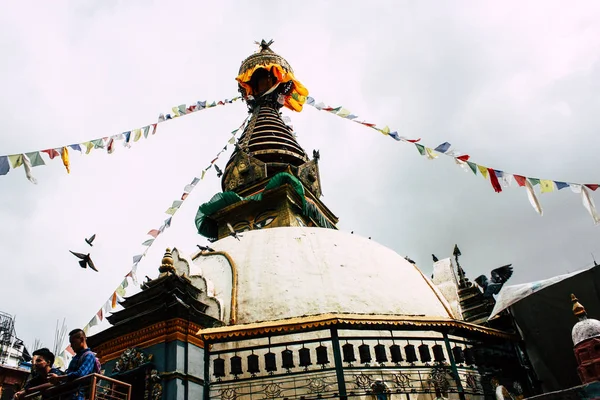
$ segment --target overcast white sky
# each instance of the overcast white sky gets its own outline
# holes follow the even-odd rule
[[[600,97],[600,3],[593,1],[470,2],[408,1],[285,2],[115,1],[37,1],[6,2],[0,15],[0,87],[0,154],[13,154],[61,146],[116,134],[155,122],[158,114],[182,103],[230,98],[237,94],[235,78],[241,60],[256,50],[255,40],[274,38],[273,49],[285,57],[316,100],[343,106],[367,120],[399,131],[401,135],[421,138],[431,148],[447,140],[482,165],[534,177],[584,183],[600,182],[597,162]],[[52,347],[56,320],[66,318],[69,330],[87,323],[130,269],[132,256],[141,252],[147,231],[160,226],[172,201],[178,199],[184,186],[206,166],[246,116],[246,106],[239,101],[162,124],[156,135],[127,149],[120,145],[112,156],[98,150],[83,156],[71,151],[72,173],[68,176],[58,158],[32,170],[40,184],[27,182],[22,168],[0,178],[0,256],[2,260],[0,310],[17,316],[17,333],[30,345],[36,337]],[[451,159],[426,160],[410,145],[397,142],[359,125],[308,107],[301,113],[288,112],[305,150],[320,149],[324,201],[340,218],[339,228],[369,237],[415,260],[425,273],[431,273],[431,252],[441,258],[450,256],[455,242],[461,247],[463,266],[471,278],[511,262],[516,270],[510,283],[521,283],[580,269],[590,264],[592,251],[600,259],[599,233],[577,196],[568,189],[540,196],[545,216],[538,216],[528,202],[525,190],[516,186],[496,195],[489,182],[457,167]],[[172,245],[189,254],[206,241],[195,232],[194,217],[198,206],[221,189],[213,169],[175,215],[171,228],[161,235],[140,267],[139,275],[155,277],[165,247]],[[98,233],[92,255],[100,273],[81,269],[67,250],[86,251],[83,237]],[[229,151],[216,164],[224,167]]]

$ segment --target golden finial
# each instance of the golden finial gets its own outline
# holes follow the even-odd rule
[[[257,41],[253,42],[260,47],[260,51],[273,51],[270,49],[270,45],[271,45],[275,42],[272,39],[268,41],[268,42],[263,39],[260,43]]]
[[[174,263],[170,248],[167,248],[163,257],[161,265],[159,268],[159,272],[163,273],[170,272],[175,272]]]
[[[578,317],[586,316],[586,312],[584,307],[579,302],[577,298],[574,294],[571,294],[571,300],[573,304],[573,307],[572,307],[574,315]]]

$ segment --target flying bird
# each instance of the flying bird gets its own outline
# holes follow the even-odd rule
[[[485,275],[481,275],[474,280],[483,290],[484,297],[488,298],[499,293],[501,289],[506,282],[511,277],[513,273],[513,267],[509,264],[495,269],[491,271],[491,276],[489,280]]]
[[[75,252],[68,250],[75,256],[80,259],[79,264],[82,268],[86,268],[88,267],[97,272],[99,272],[98,271],[94,265],[94,264],[90,257],[90,254],[84,254]]]
[[[198,245],[196,246],[202,251],[216,252],[215,251],[215,250],[208,246],[204,246]]]
[[[90,238],[86,238],[84,239],[86,243],[90,246],[93,246],[92,242],[95,240],[96,234],[93,234]]]
[[[434,255],[436,254],[432,254],[432,257],[434,262],[438,262],[440,260]]]
[[[237,233],[229,222],[227,222],[227,226],[230,232],[230,235],[235,238],[239,241],[241,236]]]

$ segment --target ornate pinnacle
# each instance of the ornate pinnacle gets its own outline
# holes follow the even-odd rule
[[[260,43],[256,41],[254,43],[260,46],[260,51],[273,51],[270,49],[270,45],[271,45],[275,42],[272,39],[268,41],[268,42],[263,39]]]
[[[578,318],[584,317],[587,315],[584,307],[578,301],[577,297],[573,294],[571,294],[571,300],[573,304],[573,308],[572,309],[575,316],[580,317]]]
[[[159,272],[162,273],[171,272],[175,272],[174,263],[174,261],[172,257],[171,250],[170,248],[167,248],[163,257],[161,265],[159,268]]]

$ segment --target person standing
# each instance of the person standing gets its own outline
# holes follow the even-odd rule
[[[33,365],[32,378],[27,381],[23,389],[15,394],[15,399],[20,399],[26,394],[27,390],[36,387],[47,384],[50,386],[49,379],[50,373],[59,376],[63,374],[60,370],[53,368],[53,365],[55,358],[54,354],[47,348],[42,348],[33,352]]]
[[[72,381],[90,374],[100,372],[99,363],[95,355],[87,345],[86,336],[82,329],[75,329],[69,333],[69,341],[75,355],[69,364],[66,374],[61,376],[57,374],[49,374],[49,379],[51,383],[55,384]],[[72,400],[84,400],[84,390],[79,388],[73,395]]]

